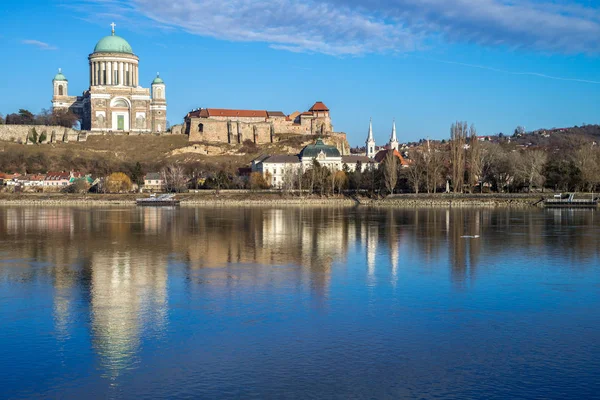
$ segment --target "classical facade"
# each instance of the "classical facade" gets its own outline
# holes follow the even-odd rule
[[[314,160],[318,161],[320,165],[326,167],[332,171],[337,171],[341,170],[346,166],[349,171],[355,171],[357,165],[361,165],[361,170],[364,171],[369,168],[375,168],[375,161],[367,157],[358,155],[349,155],[343,156],[335,146],[327,145],[319,138],[315,143],[304,147],[298,155],[284,155],[262,156],[252,161],[251,167],[252,171],[261,173],[265,179],[267,179],[269,184],[275,187],[282,187],[286,180],[291,178],[295,174],[304,172],[310,168]]]
[[[53,97],[52,102],[53,110],[71,110],[79,116],[82,130],[100,133],[104,132],[159,133],[166,131],[166,89],[164,81],[158,76],[152,81],[151,89],[142,87],[139,81],[139,60],[126,40],[116,35],[114,30],[115,24],[112,24],[112,33],[99,41],[88,58],[89,64],[89,88],[80,96],[69,96],[67,79],[60,69],[53,80]]]
[[[270,143],[275,141],[275,135],[283,134],[330,135],[334,134],[329,108],[321,101],[317,102],[306,112],[297,112],[287,115],[280,111],[223,109],[203,108],[192,110],[185,116],[185,131],[189,136],[190,141],[195,142],[241,143],[247,140],[257,143]]]

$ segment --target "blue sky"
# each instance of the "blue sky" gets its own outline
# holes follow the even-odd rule
[[[518,124],[530,129],[600,123],[600,6],[591,1],[531,0],[319,0],[180,0],[172,3],[161,0],[61,0],[52,2],[27,0],[19,2],[2,2],[3,26],[0,37],[3,60],[0,71],[4,79],[0,93],[0,113],[6,114],[25,107],[35,112],[51,106],[52,78],[60,66],[69,80],[69,95],[82,94],[88,82],[87,56],[100,38],[111,33],[109,24],[115,21],[117,34],[127,39],[140,59],[140,81],[147,88],[158,70],[167,84],[168,118],[172,125],[181,122],[186,112],[195,107],[235,108],[280,110],[286,113],[305,110],[319,99],[330,107],[335,130],[346,132],[351,145],[363,144],[367,133],[369,117],[373,117],[375,140],[380,143],[387,141],[395,117],[401,142],[427,137],[448,138],[451,122],[462,119],[475,124],[481,134],[511,133]]]

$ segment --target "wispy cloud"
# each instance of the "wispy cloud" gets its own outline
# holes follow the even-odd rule
[[[57,50],[57,47],[56,47],[44,42],[36,40],[27,39],[21,41],[22,44],[31,45],[43,50]]]
[[[336,55],[361,55],[367,53],[407,52],[441,41],[529,49],[548,52],[600,54],[600,9],[587,6],[591,2],[559,0],[302,0],[182,0],[167,3],[163,0],[85,0],[84,10],[94,9],[99,15],[120,10],[119,15],[135,15],[160,26],[178,28],[194,34],[234,41],[267,42],[271,47],[288,51],[315,52]]]
[[[424,60],[439,63],[462,66],[464,67],[480,69],[502,74],[526,76],[531,76],[546,79],[591,84],[596,84],[600,85],[600,81],[555,76],[537,72],[519,71],[512,71],[484,65],[472,64],[460,62],[420,57],[416,57]]]

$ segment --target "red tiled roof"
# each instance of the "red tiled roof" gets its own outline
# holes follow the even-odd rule
[[[46,176],[46,180],[69,180],[70,178],[70,173],[68,172],[48,172]]]
[[[389,151],[392,151],[392,150],[389,150],[385,149],[387,150],[382,150],[378,152],[375,156],[375,160],[379,163],[383,162]],[[397,150],[393,150],[393,152],[394,155],[400,160],[400,164],[403,166],[408,166],[409,164],[402,156]]]
[[[32,175],[26,175],[18,179],[21,181],[41,181],[45,180],[45,176],[43,175],[34,174]]]
[[[267,111],[261,110],[243,110],[221,109],[207,109],[208,113],[210,117],[220,116],[231,117],[259,117],[268,118],[268,114]]]
[[[323,111],[330,111],[326,105],[322,102],[318,101],[308,110],[312,112]]]

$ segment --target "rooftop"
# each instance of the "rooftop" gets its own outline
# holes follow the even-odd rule
[[[275,155],[269,157],[262,161],[264,163],[262,164],[269,163],[299,163],[300,161],[298,155]]]
[[[306,157],[311,158],[316,158],[321,152],[325,154],[326,157],[335,157],[333,158],[341,157],[339,150],[335,146],[327,145],[321,139],[317,139],[314,145],[309,145],[305,146],[303,150],[301,151],[300,156],[302,158]]]
[[[330,111],[326,105],[323,102],[319,101],[318,101],[308,110],[312,112],[325,111]]]

